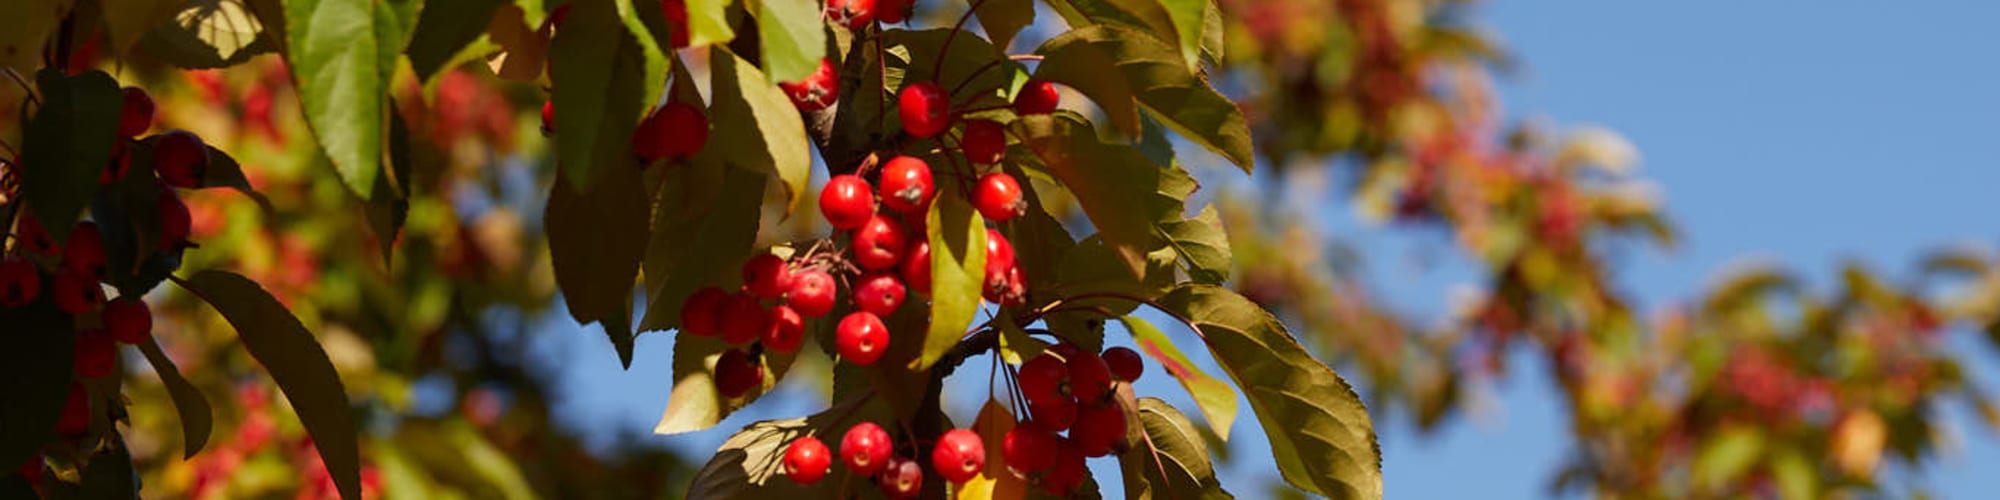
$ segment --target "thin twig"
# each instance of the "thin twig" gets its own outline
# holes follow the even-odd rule
[[[0,68],[4,69],[5,73],[15,82],[22,87],[28,98],[37,107],[41,106],[41,102],[38,97],[34,88],[26,82],[25,78],[17,71],[11,67]]]

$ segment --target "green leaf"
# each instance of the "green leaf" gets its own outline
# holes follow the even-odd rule
[[[1154,359],[1167,373],[1175,378],[1194,399],[1198,408],[1205,417],[1210,428],[1217,436],[1226,441],[1229,436],[1238,412],[1238,401],[1236,391],[1225,383],[1205,373],[1182,353],[1164,333],[1153,325],[1135,316],[1126,315],[1119,318],[1133,337],[1139,351]]]
[[[1179,0],[1070,0],[1054,1],[1046,1],[1069,25],[1077,29],[1100,25],[1107,25],[1132,29],[1135,33],[1170,46],[1178,44],[1180,37],[1176,22],[1165,3]]]
[[[1191,71],[1199,71],[1204,39],[1204,29],[1207,22],[1206,16],[1211,7],[1211,0],[1156,0],[1170,18],[1176,36],[1171,41],[1176,42],[1187,68]]]
[[[1225,62],[1225,45],[1226,29],[1224,23],[1224,17],[1218,5],[1213,1],[1207,1],[1207,6],[1204,10],[1202,35],[1200,44],[1202,56],[1208,60],[1212,65],[1219,66]]]
[[[485,33],[496,9],[506,0],[426,0],[427,4],[420,14],[407,50],[412,66],[419,80],[428,80],[446,67],[458,53]]]
[[[600,323],[616,348],[623,366],[630,367],[633,341],[630,310],[633,290],[649,237],[649,199],[637,168],[612,168],[598,173],[601,181],[584,191],[576,190],[567,170],[558,171],[546,209],[544,225],[548,234],[548,245],[557,283],[572,317],[581,324]]]
[[[986,454],[980,474],[964,482],[952,484],[952,498],[964,500],[1023,499],[1030,487],[1025,479],[1010,472],[1004,460],[1003,448],[997,444],[1004,442],[1006,434],[1016,426],[1016,417],[996,399],[989,398],[979,412],[970,428],[974,430],[983,442],[995,444],[984,447]]]
[[[37,454],[43,445],[56,438],[54,429],[63,411],[74,375],[73,367],[75,335],[72,316],[61,313],[54,305],[52,294],[43,293],[36,302],[24,307],[0,308],[0,324],[7,325],[8,334],[0,336],[0,463],[21,464]]]
[[[677,327],[683,301],[699,288],[739,278],[733,267],[747,260],[755,245],[761,214],[759,208],[768,178],[755,172],[723,166],[721,154],[704,152],[697,155],[687,167],[667,171],[653,211],[652,241],[646,250],[644,265],[648,295],[647,309],[640,331],[659,331]]]
[[[969,4],[977,9],[974,13],[993,46],[1003,48],[1009,46],[1014,37],[1024,28],[1034,23],[1035,13],[1034,3],[1030,0],[969,0]]]
[[[312,334],[277,300],[256,283],[236,274],[220,271],[203,271],[188,279],[176,281],[216,309],[238,333],[241,344],[268,372],[297,414],[311,438],[343,498],[360,498],[358,429],[346,391],[330,359]]]
[[[771,78],[765,82],[774,85],[778,82],[802,80],[816,71],[821,60],[826,57],[826,41],[824,24],[821,19],[822,11],[819,2],[808,0],[756,0],[756,18],[764,70]]]
[[[929,327],[924,337],[922,354],[909,365],[914,371],[926,370],[963,337],[975,318],[980,302],[984,276],[986,237],[983,219],[962,196],[937,196],[927,216],[931,262],[932,288]]]
[[[158,375],[176,408],[182,425],[184,441],[184,459],[191,458],[203,448],[212,430],[212,409],[205,397],[180,373],[172,361],[161,349],[156,340],[150,338],[137,346]]]
[[[642,63],[641,76],[643,80],[640,103],[644,107],[649,108],[660,100],[668,76],[671,72],[666,46],[659,43],[654,37],[654,33],[632,3],[620,2],[617,5],[621,21],[632,38],[634,48],[638,49]]]
[[[812,164],[810,146],[803,121],[790,99],[766,78],[754,65],[718,46],[711,53],[711,106],[707,114],[713,123],[712,135],[704,150],[720,150],[729,165],[770,174],[783,182],[788,198],[787,213],[804,200]]]
[[[924,81],[940,82],[948,90],[958,86],[962,81],[965,90],[1007,89],[1011,79],[1009,68],[1018,67],[1018,63],[1006,60],[1003,53],[984,39],[973,36],[954,36],[954,30],[941,28],[926,30],[885,30],[881,36],[888,56],[890,79],[895,87],[885,89],[892,93],[900,91],[904,83]],[[1004,66],[981,71],[992,64]],[[940,58],[944,59],[942,68],[936,67]],[[946,39],[953,40],[948,48],[944,46]],[[870,70],[863,78],[874,78]]]
[[[134,470],[132,460],[123,443],[123,438],[114,433],[110,440],[118,443],[90,456],[87,465],[83,469],[77,497],[93,499],[102,498],[125,498],[134,497],[139,490],[139,481]]]
[[[760,386],[751,388],[745,395],[735,398],[724,397],[716,389],[713,374],[713,367],[722,354],[732,348],[719,338],[688,335],[676,335],[673,364],[674,383],[665,409],[653,432],[657,434],[674,434],[704,430],[712,427],[736,411],[752,403],[777,385],[796,358],[796,353],[781,353],[766,349],[762,354],[763,364],[768,370]]]
[[[613,4],[607,0],[574,2],[563,30],[558,31],[551,45],[550,77],[554,88],[552,97],[555,114],[555,150],[560,169],[578,192],[591,188],[599,173],[617,170],[634,170],[630,139],[641,112],[650,105],[642,99],[646,79],[643,54],[622,23]]]
[[[1693,462],[1692,479],[1699,488],[1717,488],[1734,481],[1747,472],[1764,452],[1767,440],[1763,431],[1754,427],[1742,425],[1732,425],[1703,438]]]
[[[161,18],[173,21],[148,24],[150,28],[136,41],[147,53],[164,62],[185,69],[202,69],[228,67],[247,62],[251,57],[277,51],[278,43],[254,13],[251,6],[239,0],[195,0]],[[119,22],[146,23],[142,18]],[[171,8],[175,2],[165,2]],[[137,2],[145,0],[127,0]]]
[[[732,0],[687,0],[689,40],[691,48],[726,43],[734,39],[735,34],[727,19],[727,9]]]
[[[411,5],[412,1],[332,0],[288,0],[283,7],[288,39],[285,55],[308,125],[349,190],[368,199],[376,176],[380,174],[388,109],[388,87],[395,69],[395,58],[403,46],[400,10]]]
[[[1112,25],[1100,25],[1069,31],[1046,42],[1035,52],[1046,57],[1036,71],[1036,77],[1070,85],[1089,96],[1109,113],[1121,130],[1136,131],[1136,116],[1129,125],[1118,114],[1125,110],[1124,94],[1129,92],[1139,105],[1166,126],[1186,138],[1225,157],[1247,173],[1253,169],[1254,153],[1247,122],[1239,108],[1188,68],[1173,47],[1129,28]],[[1123,77],[1123,86],[1114,80]],[[1109,67],[1116,67],[1118,71],[1105,71]]]
[[[858,401],[849,401],[817,414],[801,418],[761,421],[748,425],[724,442],[709,461],[696,473],[685,498],[707,500],[784,498],[797,500],[844,498],[849,493],[834,485],[839,481],[832,474],[851,474],[841,467],[831,472],[826,481],[814,486],[803,486],[783,477],[782,455],[793,440],[805,436],[815,436],[831,448],[837,449],[840,437],[854,420],[848,405],[862,404]],[[873,489],[864,478],[853,478],[852,488]]]
[[[116,140],[122,101],[120,88],[110,76],[100,71],[90,71],[70,78],[57,69],[44,69],[35,76],[43,102],[24,130],[21,157],[21,191],[42,226],[60,243],[66,241],[82,210],[89,205],[99,188],[99,176],[109,161]]]
[[[1155,165],[1130,146],[1101,142],[1087,122],[1072,114],[1063,113],[1052,116],[1022,117],[1017,123],[1026,130],[1027,146],[1041,158],[1046,169],[1071,192],[1098,230],[1104,242],[1116,251],[1133,277],[1145,276],[1148,254],[1164,244],[1155,227],[1156,221],[1178,218],[1180,202],[1193,188],[1195,182],[1184,171]]]
[[[1211,463],[1207,443],[1186,416],[1162,400],[1148,397],[1137,400],[1138,423],[1145,436],[1141,446],[1131,447],[1119,456],[1125,479],[1127,498],[1136,499],[1157,497],[1183,499],[1235,498],[1222,488]],[[1151,493],[1153,489],[1165,490],[1160,494]]]
[[[1382,498],[1381,454],[1367,409],[1348,383],[1302,348],[1284,327],[1281,322],[1249,300],[1225,288],[1209,285],[1190,285],[1178,289],[1159,300],[1159,307],[1189,322],[1198,330],[1218,363],[1244,392],[1267,435],[1278,467],[1285,481],[1303,490],[1332,498]]]
[[[1195,218],[1162,223],[1161,227],[1168,243],[1188,265],[1188,274],[1194,282],[1206,284],[1221,284],[1228,279],[1233,263],[1233,257],[1220,216],[1213,206],[1205,207]]]

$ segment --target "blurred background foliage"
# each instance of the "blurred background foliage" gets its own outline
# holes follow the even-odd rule
[[[1526,350],[1547,360],[1568,409],[1571,459],[1550,474],[1554,492],[1607,497],[1813,497],[1919,493],[1891,474],[1914,474],[1942,445],[1935,408],[1947,400],[1969,402],[1999,426],[2000,414],[1960,364],[1982,361],[1943,350],[1939,336],[1984,329],[2000,340],[2000,271],[1993,255],[1949,251],[1922,263],[1919,279],[1895,283],[1858,264],[1833,271],[1841,278],[1832,290],[1806,290],[1786,268],[1743,268],[1698,297],[1651,311],[1637,311],[1616,281],[1615,253],[1672,248],[1676,234],[1654,186],[1636,173],[1636,149],[1610,130],[1504,122],[1489,80],[1515,64],[1477,25],[1463,0],[1216,0],[1225,49],[1206,56],[1211,78],[1244,108],[1256,133],[1260,171],[1254,183],[1210,183],[1237,262],[1231,286],[1280,314],[1313,350],[1359,384],[1378,420],[1407,419],[1427,430],[1450,424],[1476,401],[1479,382],[1507,377],[1507,353]],[[226,70],[182,71],[154,61],[164,43],[143,41],[132,60],[102,64],[155,92],[163,127],[189,129],[235,156],[275,209],[267,213],[238,192],[203,191],[189,196],[198,251],[187,269],[229,268],[264,284],[321,336],[358,408],[368,493],[393,498],[678,497],[700,456],[678,456],[643,442],[593,450],[554,422],[551,375],[525,348],[542,313],[559,309],[539,217],[554,170],[535,115],[546,95],[532,85],[504,82],[483,64],[462,65],[426,82],[400,76],[394,106],[410,133],[414,194],[404,203],[353,199],[312,144],[282,63],[267,54]],[[134,431],[127,434],[149,494],[165,497],[329,497],[333,489],[295,417],[212,312],[172,288],[155,293],[157,336],[185,374],[217,405],[217,433],[207,452],[183,462],[172,408],[156,377],[132,353],[125,354]],[[1320,218],[1352,216],[1297,200],[1344,199],[1361,218],[1411,231],[1440,233],[1481,268],[1483,287],[1458,299],[1447,318],[1410,318],[1372,296],[1353,246],[1324,233]],[[762,241],[785,241],[820,231],[808,217],[763,226]],[[966,8],[957,2],[920,2],[918,15],[949,19]],[[401,235],[384,243],[381,228],[400,216]]]

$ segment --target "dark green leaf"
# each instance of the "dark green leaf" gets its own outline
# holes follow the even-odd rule
[[[1158,398],[1142,398],[1137,401],[1138,428],[1145,434],[1145,440],[1138,446],[1132,447],[1119,456],[1125,479],[1127,499],[1155,498],[1196,499],[1235,498],[1222,488],[1211,463],[1208,448],[1200,433],[1183,414]],[[1156,494],[1151,490],[1164,490]]]
[[[763,364],[768,370],[762,384],[739,398],[727,398],[717,392],[712,369],[722,353],[732,348],[718,338],[679,334],[675,339],[673,367],[674,382],[665,411],[654,429],[655,434],[675,434],[708,429],[734,412],[755,401],[779,383],[795,359],[796,353],[779,353],[769,350],[763,351]]]
[[[576,192],[591,188],[599,173],[635,168],[629,140],[641,113],[649,105],[642,98],[646,79],[643,54],[622,23],[612,3],[608,1],[575,2],[564,25],[551,43],[550,77],[554,86],[552,98],[555,110],[555,147],[558,164]]]
[[[601,181],[582,192],[575,188],[567,170],[559,170],[545,213],[548,244],[557,282],[572,317],[582,324],[600,323],[616,348],[622,364],[629,368],[631,361],[633,337],[630,311],[633,291],[649,237],[649,199],[637,169],[622,166],[597,172]]]
[[[976,7],[975,14],[993,46],[1003,48],[1008,47],[1017,33],[1034,22],[1035,8],[1032,0],[970,0],[969,4]]]
[[[946,195],[937,197],[927,216],[928,237],[930,246],[932,286],[929,328],[924,336],[922,355],[909,367],[918,371],[926,370],[963,337],[975,318],[980,302],[984,276],[986,238],[984,221],[963,197]]]
[[[1253,169],[1254,153],[1247,123],[1240,109],[1190,70],[1173,47],[1129,28],[1112,25],[1100,25],[1067,32],[1044,43],[1036,52],[1046,57],[1036,71],[1037,77],[1065,83],[1083,92],[1107,110],[1123,109],[1121,90],[1128,90],[1142,108],[1178,134],[1227,158],[1247,173]],[[1121,76],[1125,80],[1123,88],[1110,80]],[[1116,67],[1118,72],[1104,71],[1108,67]]]
[[[380,174],[388,107],[388,88],[406,31],[403,15],[415,0],[391,1],[355,0],[289,0],[284,5],[289,50],[284,53],[308,123],[324,153],[351,191],[368,198],[376,176]]]
[[[203,271],[179,283],[215,308],[236,331],[243,346],[268,372],[297,414],[311,438],[343,498],[360,498],[358,430],[344,386],[326,353],[311,333],[277,300],[256,283],[236,274],[219,271]]]
[[[440,71],[463,49],[485,33],[494,12],[506,0],[426,0],[425,8],[421,12],[406,52],[419,80],[428,80]]]
[[[1161,227],[1169,244],[1188,265],[1188,274],[1194,282],[1206,284],[1221,284],[1228,279],[1233,263],[1233,259],[1227,236],[1218,213],[1212,205],[1204,208],[1195,218],[1162,223]]]
[[[719,150],[729,165],[770,174],[783,182],[788,198],[787,211],[804,199],[812,164],[810,148],[803,120],[787,96],[774,85],[753,65],[719,46],[711,52],[711,106],[707,114],[713,123],[713,132],[705,150]]]
[[[862,404],[862,401],[849,401],[809,417],[761,421],[748,425],[725,441],[708,463],[696,473],[685,498],[707,500],[780,498],[797,500],[844,498],[847,493],[830,482],[813,486],[803,486],[783,477],[782,454],[792,441],[803,436],[816,436],[830,447],[837,447],[840,435],[855,421],[847,405]],[[864,478],[853,478],[851,487],[872,489]],[[849,474],[842,468],[837,468],[830,474]]]
[[[1065,113],[1047,117],[1039,116],[1023,117],[1018,123],[1026,130],[1027,146],[1039,156],[1047,170],[1074,194],[1085,213],[1097,227],[1099,236],[1121,256],[1131,276],[1143,276],[1146,269],[1147,254],[1162,247],[1163,242],[1155,228],[1156,221],[1178,219],[1180,200],[1193,190],[1194,182],[1185,172],[1152,164],[1131,146],[1102,142],[1086,122],[1072,114]]]
[[[762,50],[762,63],[770,78],[765,84],[774,85],[778,82],[800,80],[812,74],[826,55],[826,39],[820,3],[810,0],[755,0],[758,6],[756,13],[757,27]]]
[[[0,463],[17,464],[27,461],[46,443],[56,438],[54,429],[63,411],[73,378],[74,329],[72,318],[56,309],[51,294],[43,293],[38,301],[24,307],[0,308],[0,325],[6,325],[7,334],[0,336]]]
[[[1161,308],[1193,323],[1219,363],[1246,395],[1268,437],[1277,466],[1287,482],[1305,491],[1334,498],[1382,498],[1381,454],[1366,406],[1345,380],[1302,348],[1278,320],[1251,301],[1227,289],[1210,285],[1190,285],[1178,289],[1158,301]]]
[[[966,92],[1008,88],[1011,75],[1006,69],[1017,63],[1004,60],[1003,54],[986,40],[972,36],[953,36],[954,30],[940,28],[920,31],[887,30],[881,35],[886,48],[893,87],[886,90],[899,92],[904,83],[924,81],[939,82],[948,90],[963,84]],[[940,57],[944,58],[942,69],[936,66]],[[953,40],[948,48],[943,45],[948,38]],[[954,95],[962,101],[966,94]],[[995,64],[1003,66],[980,70]]]
[[[730,168],[721,163],[721,153],[710,149],[697,155],[689,166],[667,171],[653,211],[652,242],[647,246],[644,260],[648,305],[639,331],[659,331],[678,327],[682,302],[700,287],[733,283],[740,275],[732,271],[750,256],[758,231],[761,201],[768,177],[747,170]]]
[[[23,131],[21,182],[22,195],[43,227],[60,243],[66,241],[81,212],[89,205],[99,188],[99,178],[109,161],[116,140],[122,101],[120,87],[110,76],[100,71],[89,71],[71,78],[54,69],[44,69],[35,76],[43,103]]]
[[[1120,318],[1132,336],[1139,351],[1154,359],[1169,375],[1174,377],[1190,394],[1213,432],[1223,440],[1227,440],[1239,409],[1236,391],[1227,384],[1205,373],[1181,352],[1161,330],[1140,318],[1128,315]]]
[[[117,443],[90,457],[87,466],[83,468],[78,498],[91,499],[135,498],[139,490],[139,480],[135,472],[131,458],[124,446],[122,436],[113,435],[111,440]]]
[[[203,448],[212,431],[212,408],[205,398],[178,370],[171,359],[163,352],[157,342],[150,338],[146,342],[138,345],[139,349],[160,378],[175,406],[182,424],[184,443],[184,458],[191,458]]]

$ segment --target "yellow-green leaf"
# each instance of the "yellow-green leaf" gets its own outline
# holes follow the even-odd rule
[[[1205,373],[1182,353],[1161,330],[1140,318],[1128,315],[1119,318],[1133,337],[1139,351],[1154,359],[1167,373],[1175,378],[1191,395],[1214,433],[1223,440],[1227,440],[1238,412],[1237,394],[1229,385]]]
[[[711,106],[707,115],[713,123],[713,129],[705,150],[718,149],[730,165],[770,174],[783,182],[788,197],[787,212],[804,200],[812,165],[810,145],[802,118],[787,96],[773,84],[753,65],[718,45],[711,53]]]
[[[796,353],[780,353],[770,350],[763,351],[763,364],[768,370],[761,384],[742,396],[735,398],[724,397],[717,391],[712,373],[714,365],[721,355],[732,348],[718,338],[679,334],[675,339],[673,368],[674,382],[665,411],[653,431],[657,434],[673,434],[703,430],[711,427],[734,412],[753,402],[775,386],[786,372],[796,357]]]
[[[927,218],[928,236],[932,261],[932,288],[929,328],[922,341],[922,353],[910,366],[917,370],[926,369],[962,338],[974,319],[980,302],[984,275],[986,237],[983,219],[964,198],[947,194],[934,200]]]
[[[732,0],[686,0],[690,47],[698,47],[729,42],[734,39],[735,34],[727,19],[727,9]]]
[[[284,52],[307,122],[320,147],[350,191],[365,199],[371,197],[374,181],[382,167],[388,112],[388,89],[395,67],[395,58],[403,47],[402,13],[414,0],[379,1],[369,0],[291,0],[284,3],[288,51]]]
[[[1027,482],[1010,472],[1005,464],[1002,445],[1006,435],[1015,425],[1016,420],[1013,414],[997,400],[990,399],[983,406],[971,427],[987,445],[984,467],[978,475],[966,482],[953,485],[953,498],[961,500],[1014,500],[1025,498],[1029,488]]]
[[[771,78],[764,83],[772,85],[780,82],[802,80],[816,71],[821,60],[826,57],[826,39],[820,3],[812,0],[754,0],[757,4],[756,18],[764,70]]]

